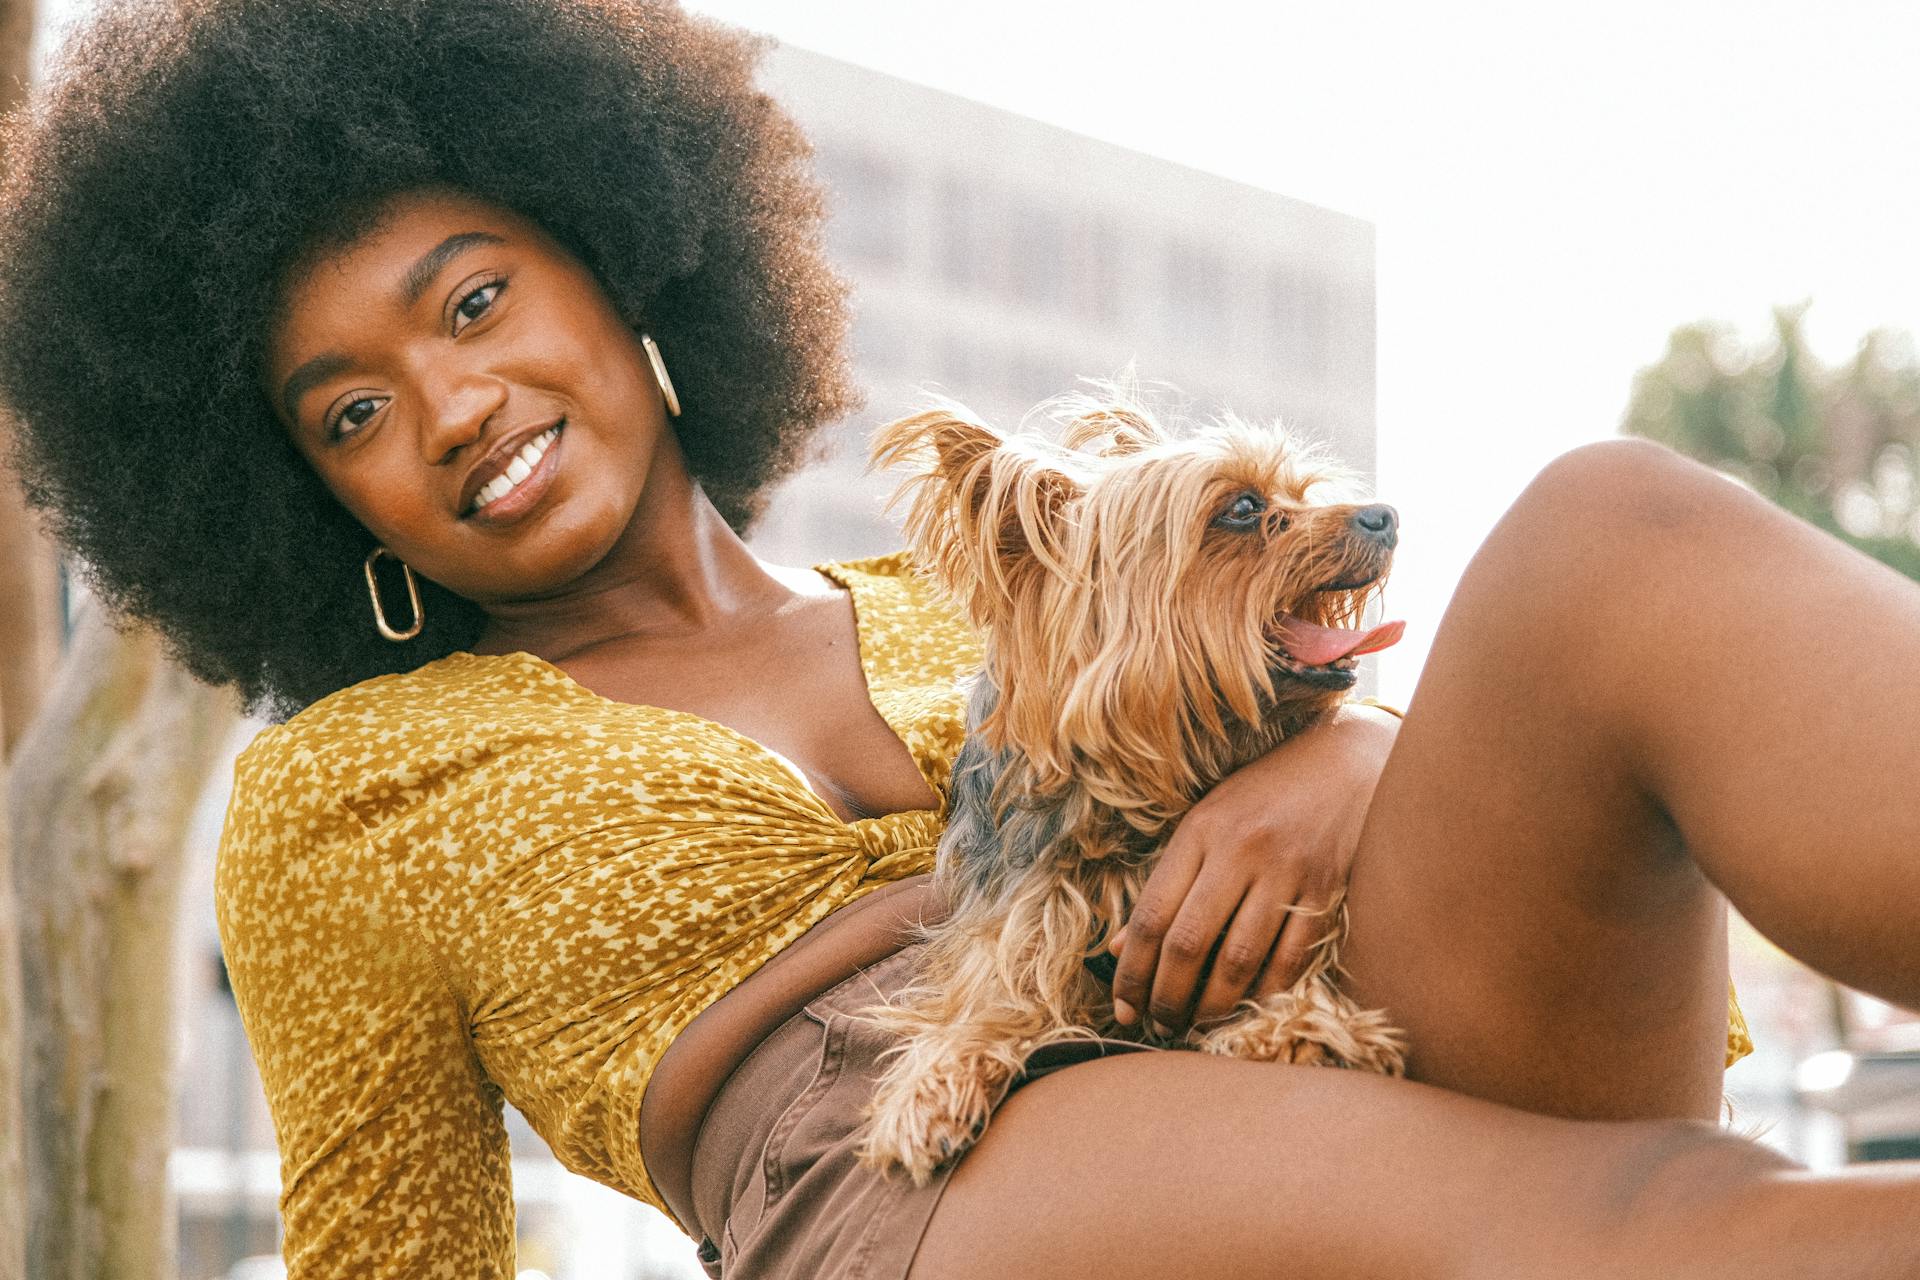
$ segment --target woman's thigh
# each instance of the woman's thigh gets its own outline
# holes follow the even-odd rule
[[[913,1265],[912,1280],[1011,1275],[1027,1279],[1305,1275],[1320,1277],[1617,1276],[1623,1258],[1649,1249],[1667,1265],[1681,1256],[1664,1246],[1661,1213],[1681,1215],[1688,1198],[1738,1193],[1755,1178],[1789,1167],[1779,1156],[1696,1123],[1584,1124],[1515,1111],[1429,1087],[1356,1073],[1167,1053],[1100,1059],[1043,1078],[1010,1097],[956,1171],[932,1218]]]
[[[1351,888],[1350,990],[1363,1002],[1385,1008],[1408,1035],[1413,1077],[1532,1111],[1583,1118],[1714,1117],[1720,1104],[1726,1025],[1725,902],[1683,847],[1675,826],[1644,784],[1618,725],[1618,705],[1632,696],[1660,697],[1665,672],[1619,672],[1597,653],[1628,620],[1635,581],[1654,564],[1647,546],[1675,533],[1635,508],[1635,494],[1670,469],[1643,449],[1592,450],[1560,460],[1520,498],[1474,558],[1443,619],[1363,830]]]
[[[1719,1096],[1725,1009],[1724,891],[1767,935],[1826,972],[1897,1000],[1920,1000],[1920,971],[1911,942],[1920,887],[1920,677],[1920,587],[1668,450],[1623,440],[1577,450],[1550,465],[1506,515],[1471,564],[1443,620],[1360,839],[1352,887],[1351,990],[1388,1010],[1408,1031],[1415,1077],[1501,1102],[1574,1117],[1710,1116]]]

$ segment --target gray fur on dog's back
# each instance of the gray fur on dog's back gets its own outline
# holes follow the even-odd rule
[[[955,760],[951,777],[951,809],[937,853],[937,874],[955,908],[968,901],[991,900],[1020,879],[1044,857],[1062,832],[1062,810],[1058,804],[1022,806],[1004,802],[996,813],[993,794],[1012,757],[1012,752],[991,750],[976,731],[998,701],[998,689],[984,672],[973,678],[967,718],[968,735]]]

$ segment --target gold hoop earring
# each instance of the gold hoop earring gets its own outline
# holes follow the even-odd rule
[[[641,340],[649,359],[656,382],[661,392],[669,416],[678,418],[681,412],[680,403],[658,347],[650,335],[642,334]]]
[[[380,634],[389,641],[403,642],[419,635],[422,629],[424,618],[415,578],[409,566],[397,557],[393,557],[401,565],[413,618],[411,626],[405,632],[393,629],[385,617],[379,595],[375,569],[376,560],[383,555],[392,556],[385,546],[376,546],[366,559],[363,566],[372,605],[376,627]]]

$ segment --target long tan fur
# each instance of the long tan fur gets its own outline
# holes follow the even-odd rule
[[[910,547],[983,635],[987,652],[954,776],[954,808],[935,873],[954,911],[930,933],[917,984],[868,1016],[902,1036],[875,1093],[862,1156],[921,1181],[976,1140],[1028,1054],[1043,1044],[1098,1035],[1141,1038],[1113,1022],[1110,991],[1083,964],[1125,919],[1174,823],[1216,782],[1332,709],[1343,692],[1288,677],[1273,628],[1280,612],[1328,626],[1355,624],[1387,570],[1390,552],[1349,532],[1355,505],[1311,502],[1309,490],[1346,474],[1278,432],[1231,421],[1180,439],[1169,436],[1145,408],[1118,394],[1062,401],[1060,440],[1004,435],[950,404],[881,427],[871,443],[875,465],[909,470],[899,490]],[[1379,1013],[1360,1010],[1336,988],[1345,906],[1331,904],[1329,929],[1295,986],[1184,1038],[1188,1048],[1264,1060],[1336,1064],[1397,1075],[1403,1063],[1401,1040]],[[1215,517],[1245,492],[1269,502],[1255,529],[1227,532]]]

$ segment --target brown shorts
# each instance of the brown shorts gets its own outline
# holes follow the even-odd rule
[[[951,1171],[951,1166],[921,1188],[899,1174],[880,1174],[857,1162],[854,1135],[880,1069],[877,1059],[894,1039],[853,1015],[904,987],[922,950],[913,945],[840,983],[774,1030],[736,1069],[715,1099],[696,1138],[692,1174],[694,1211],[704,1233],[699,1256],[709,1276],[736,1280],[903,1280]],[[1031,1056],[1014,1087],[1072,1064],[1148,1047],[1109,1039],[1050,1045]]]

